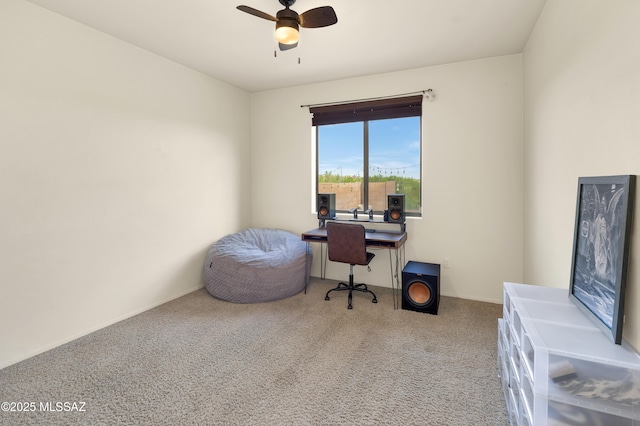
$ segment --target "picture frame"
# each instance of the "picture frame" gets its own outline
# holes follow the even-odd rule
[[[616,176],[584,177],[578,178],[578,185],[571,271],[569,299],[607,335],[616,344],[621,344],[629,248],[635,189],[635,175],[620,175]]]

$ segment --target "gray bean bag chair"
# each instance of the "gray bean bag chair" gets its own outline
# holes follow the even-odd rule
[[[312,252],[300,236],[287,231],[276,229],[250,228],[221,238],[210,247],[204,267],[204,275],[205,287],[212,296],[227,301],[238,303],[257,303],[273,301],[289,297],[303,290],[307,281],[312,261]]]

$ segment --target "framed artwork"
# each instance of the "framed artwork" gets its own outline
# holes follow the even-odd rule
[[[569,298],[609,336],[615,344],[621,344],[630,233],[635,187],[635,174],[603,177],[579,177],[578,184],[571,275]]]

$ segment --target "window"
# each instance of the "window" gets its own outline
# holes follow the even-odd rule
[[[356,207],[360,212],[370,208],[377,214],[382,214],[387,207],[387,194],[405,194],[405,215],[410,216],[421,216],[421,96],[410,97],[316,107],[311,107],[316,135],[317,182],[316,193],[336,193],[336,212],[347,212]]]

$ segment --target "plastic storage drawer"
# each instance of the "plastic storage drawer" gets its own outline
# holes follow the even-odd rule
[[[597,426],[636,426],[639,424],[637,420],[591,409],[587,407],[578,406],[559,401],[552,400],[538,395],[534,395],[534,417],[533,426],[561,426],[574,425]]]
[[[529,318],[547,321],[554,323],[572,326],[577,326],[596,329],[597,327],[572,303],[562,303],[519,298],[513,298],[511,302],[511,319],[514,331],[518,331],[522,329],[521,318]]]
[[[522,365],[533,384],[533,392],[535,396],[563,403],[567,406],[580,406],[583,411],[589,412],[593,411],[611,414],[621,418],[640,420],[640,361],[636,353],[626,345],[614,345],[598,328],[574,327],[545,321],[523,318],[522,351]],[[536,407],[533,414],[537,425],[537,418],[542,409]]]
[[[503,285],[503,304],[510,307],[510,298],[514,297],[559,303],[563,303],[572,304],[568,297],[568,289],[555,288],[505,282]]]

